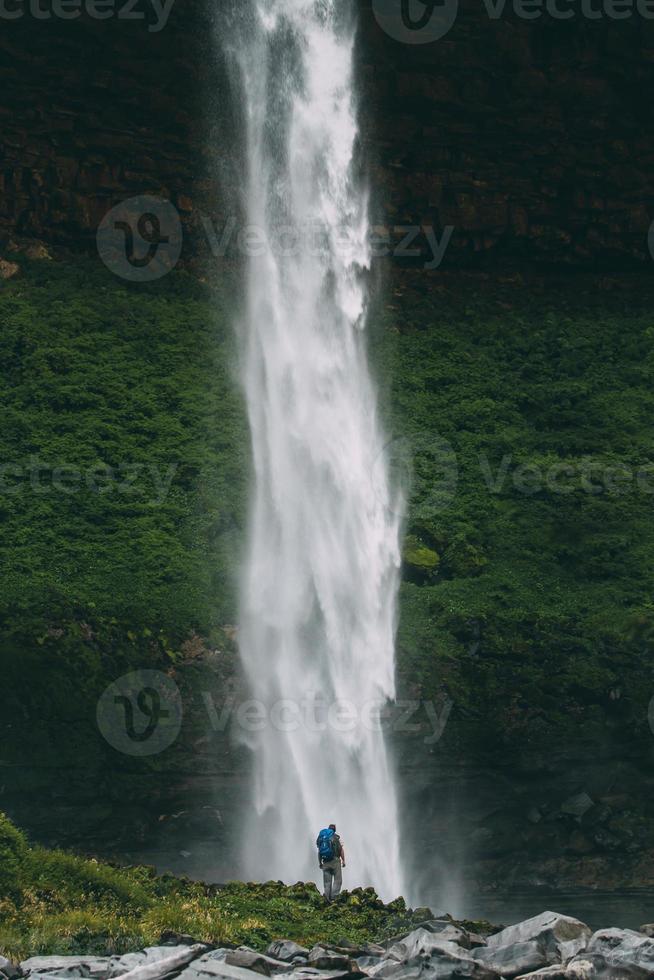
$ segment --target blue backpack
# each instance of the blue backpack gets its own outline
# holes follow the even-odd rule
[[[320,860],[326,862],[333,860],[335,856],[334,843],[334,831],[328,828],[320,831],[317,841],[318,853]]]

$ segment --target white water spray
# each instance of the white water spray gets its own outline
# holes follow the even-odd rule
[[[254,814],[245,827],[245,873],[257,879],[319,879],[314,841],[319,829],[335,821],[347,849],[346,887],[373,885],[387,901],[402,892],[396,789],[382,733],[374,721],[377,708],[395,695],[394,650],[400,519],[389,489],[375,394],[368,370],[363,332],[366,300],[361,274],[369,265],[367,203],[351,172],[357,131],[353,97],[353,0],[253,0],[242,8],[247,23],[234,46],[245,100],[248,221],[253,225],[249,266],[243,373],[252,436],[255,480],[242,599],[240,649],[253,696],[268,707],[268,723],[248,736],[255,760]]]

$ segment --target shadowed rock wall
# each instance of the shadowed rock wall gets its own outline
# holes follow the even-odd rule
[[[444,264],[470,267],[497,262],[562,264],[610,270],[648,264],[647,231],[654,212],[654,102],[654,26],[640,17],[556,20],[545,12],[536,20],[523,20],[508,10],[493,20],[481,2],[465,0],[449,32],[429,44],[405,44],[394,39],[378,25],[369,0],[361,0],[361,109],[365,148],[369,161],[376,223],[388,228],[393,247],[404,238],[403,226],[454,227]],[[225,66],[218,61],[211,33],[228,32],[228,5],[177,0],[168,23],[159,33],[150,33],[144,23],[115,20],[36,21],[29,16],[2,24],[0,35],[0,80],[4,92],[0,115],[0,230],[92,250],[97,224],[112,204],[135,194],[152,193],[174,201],[187,228],[187,250],[206,248],[199,216],[206,213],[219,225],[238,211],[233,122]],[[424,235],[417,242],[424,255],[396,258],[417,265],[432,257]]]

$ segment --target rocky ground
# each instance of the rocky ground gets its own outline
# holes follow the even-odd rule
[[[638,931],[608,928],[594,932],[579,920],[552,912],[545,913],[498,931],[483,929],[484,936],[447,916],[428,920],[408,934],[396,936],[381,944],[370,942],[333,945],[319,944],[310,949],[288,940],[275,940],[264,953],[245,946],[213,948],[183,936],[169,935],[167,944],[120,956],[34,956],[19,965],[0,959],[0,979],[7,980],[31,977],[35,980],[187,980],[256,980],[260,976],[294,980],[360,980],[377,977],[387,980],[412,980],[419,977],[437,980],[512,978],[519,980],[643,980],[654,976],[654,925],[645,925]]]

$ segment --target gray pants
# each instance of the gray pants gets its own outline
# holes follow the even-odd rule
[[[325,898],[330,901],[339,895],[342,887],[342,868],[340,858],[336,858],[331,861],[323,863],[322,867],[323,871],[324,891]]]

